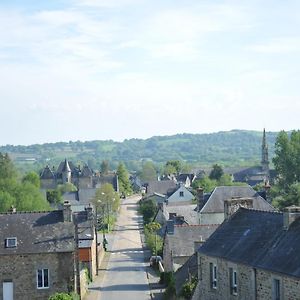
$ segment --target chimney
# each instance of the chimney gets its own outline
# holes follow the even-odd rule
[[[65,202],[64,200],[63,210],[63,214],[64,222],[72,222],[72,213],[71,206],[70,202],[66,200]]]
[[[168,234],[174,234],[174,220],[167,220],[166,225],[166,229]]]
[[[196,194],[197,204],[197,212],[199,212],[203,206],[204,202],[204,191],[200,186],[197,190]]]
[[[284,208],[283,213],[283,224],[284,230],[288,230],[290,226],[296,219],[300,218],[300,207],[295,205],[288,207]]]
[[[249,208],[253,208],[253,198],[245,198],[239,197],[235,197],[227,200],[224,200],[224,218],[225,220],[229,219],[231,215],[235,213],[240,207]]]
[[[93,210],[91,206],[87,206],[89,207],[85,207],[85,210],[87,214],[87,220],[93,220]]]
[[[200,236],[200,240],[196,241],[194,241],[194,252],[198,252],[198,249],[203,245],[205,241],[203,240],[202,236]]]

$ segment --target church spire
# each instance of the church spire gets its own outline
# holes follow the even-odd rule
[[[269,167],[268,150],[268,146],[266,140],[266,136],[265,127],[263,130],[262,148],[262,158],[261,162],[263,170],[267,172],[269,171]]]

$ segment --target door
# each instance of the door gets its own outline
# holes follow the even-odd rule
[[[3,300],[13,300],[13,282],[3,282]]]

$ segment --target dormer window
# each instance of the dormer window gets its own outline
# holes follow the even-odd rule
[[[5,243],[5,247],[8,248],[16,248],[17,246],[17,238],[15,237],[8,237],[10,238],[6,238]]]

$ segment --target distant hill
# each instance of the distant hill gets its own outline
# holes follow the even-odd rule
[[[54,165],[62,159],[67,158],[75,163],[86,162],[93,168],[99,168],[102,160],[106,159],[110,161],[111,167],[115,167],[119,161],[124,161],[131,170],[137,169],[143,160],[151,160],[155,163],[162,164],[169,160],[178,159],[196,165],[210,166],[214,163],[219,163],[226,167],[231,167],[251,165],[259,163],[261,158],[261,150],[262,132],[243,130],[233,130],[207,134],[178,134],[170,136],[155,136],[148,139],[129,139],[122,142],[117,142],[110,140],[103,141],[99,140],[82,142],[78,141],[74,142],[63,142],[29,145],[31,146],[16,146],[8,145],[0,147],[0,152],[8,152],[17,165],[23,165],[39,168],[47,164]],[[274,153],[274,146],[277,135],[277,132],[267,132],[267,140],[269,147],[269,153],[270,161]]]

